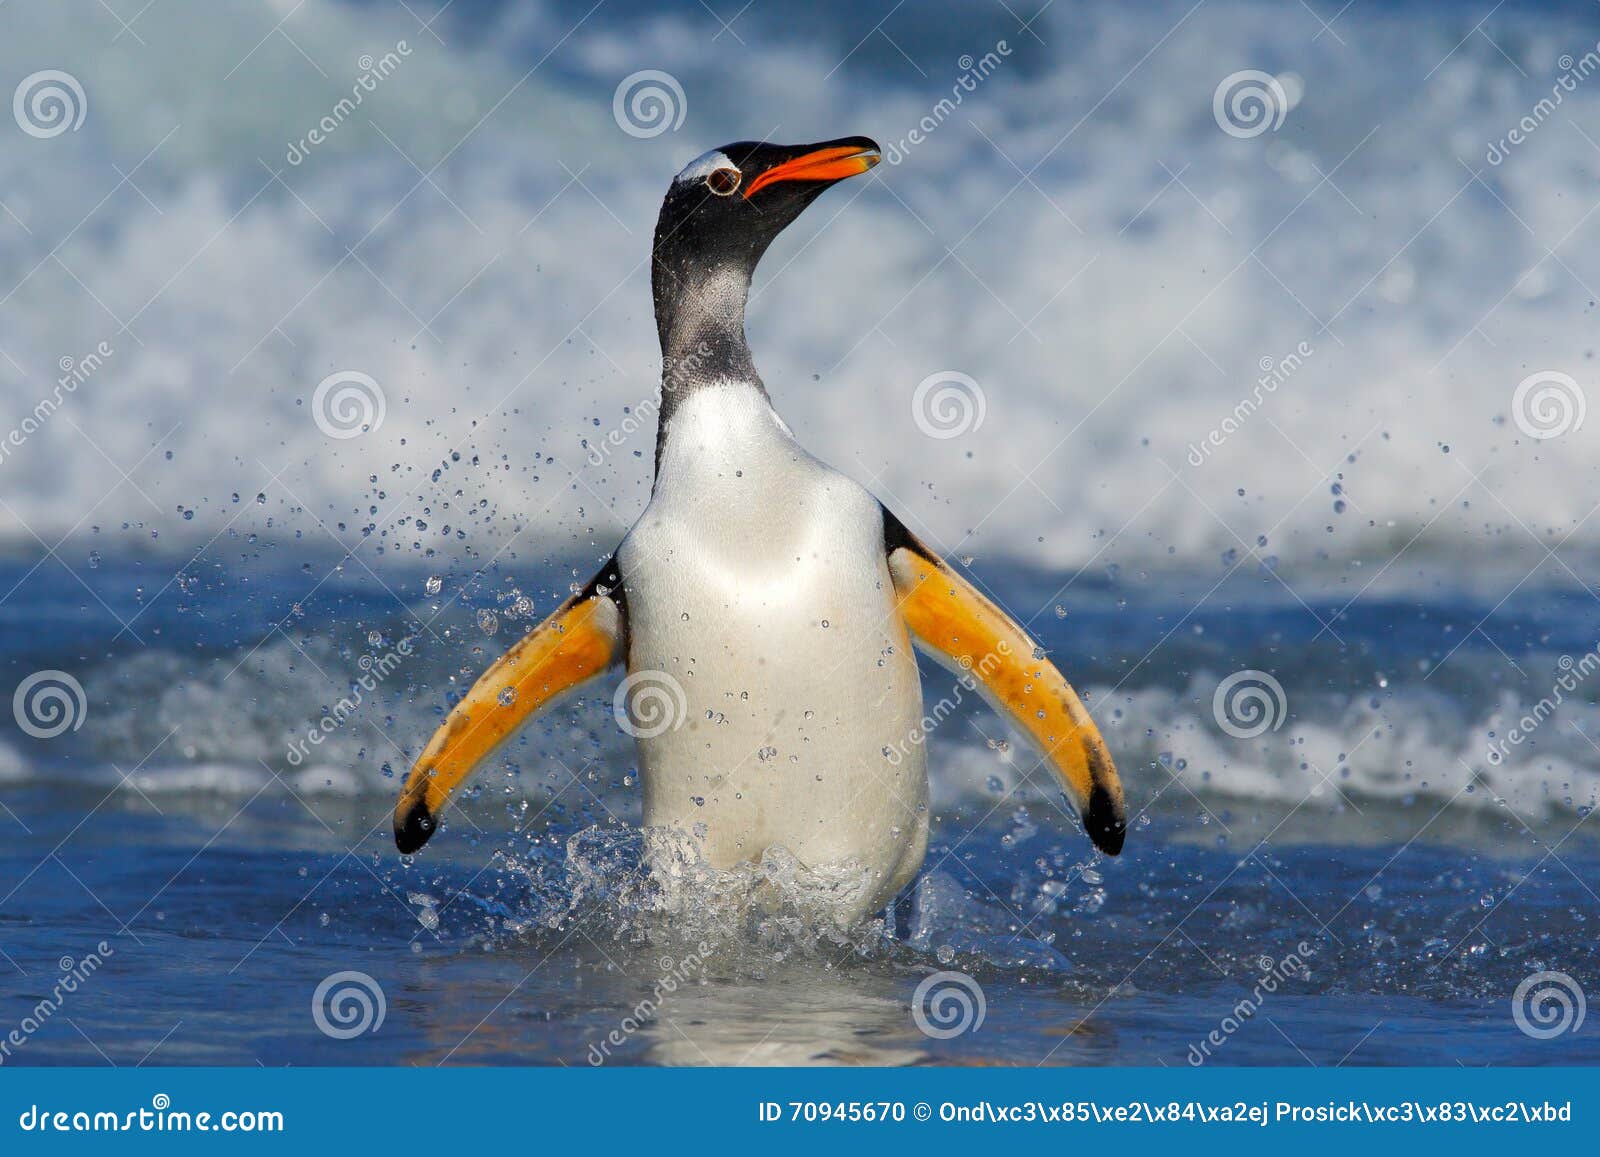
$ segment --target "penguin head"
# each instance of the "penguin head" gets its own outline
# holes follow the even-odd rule
[[[654,238],[654,256],[657,275],[668,274],[673,285],[664,288],[682,290],[700,274],[750,275],[771,241],[826,189],[838,181],[867,171],[882,159],[876,142],[861,136],[816,143],[791,147],[758,142],[739,142],[710,151],[690,162],[674,179],[663,202]]]

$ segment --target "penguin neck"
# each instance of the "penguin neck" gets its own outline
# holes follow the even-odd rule
[[[745,308],[751,281],[750,271],[726,264],[707,268],[676,266],[657,258],[653,279],[657,326],[662,356],[661,402],[659,412],[658,455],[671,418],[688,396],[711,386],[745,387],[767,402],[768,396],[755,365],[744,333]]]

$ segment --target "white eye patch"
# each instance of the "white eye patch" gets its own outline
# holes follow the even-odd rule
[[[738,169],[722,151],[713,149],[692,160],[674,179],[675,184],[703,181],[710,172],[720,168]]]

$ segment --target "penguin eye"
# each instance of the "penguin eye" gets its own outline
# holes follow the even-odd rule
[[[706,176],[705,183],[710,191],[719,196],[728,196],[734,193],[739,187],[742,181],[742,174],[739,170],[730,167],[716,168]]]

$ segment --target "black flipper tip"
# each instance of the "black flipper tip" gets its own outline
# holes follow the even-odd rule
[[[401,817],[397,817],[394,828],[396,846],[401,853],[408,854],[418,851],[436,831],[436,821],[425,801],[420,799]]]
[[[1117,856],[1124,846],[1126,831],[1126,820],[1123,804],[1101,785],[1096,783],[1093,788],[1083,818],[1085,830],[1095,847],[1110,856]]]

